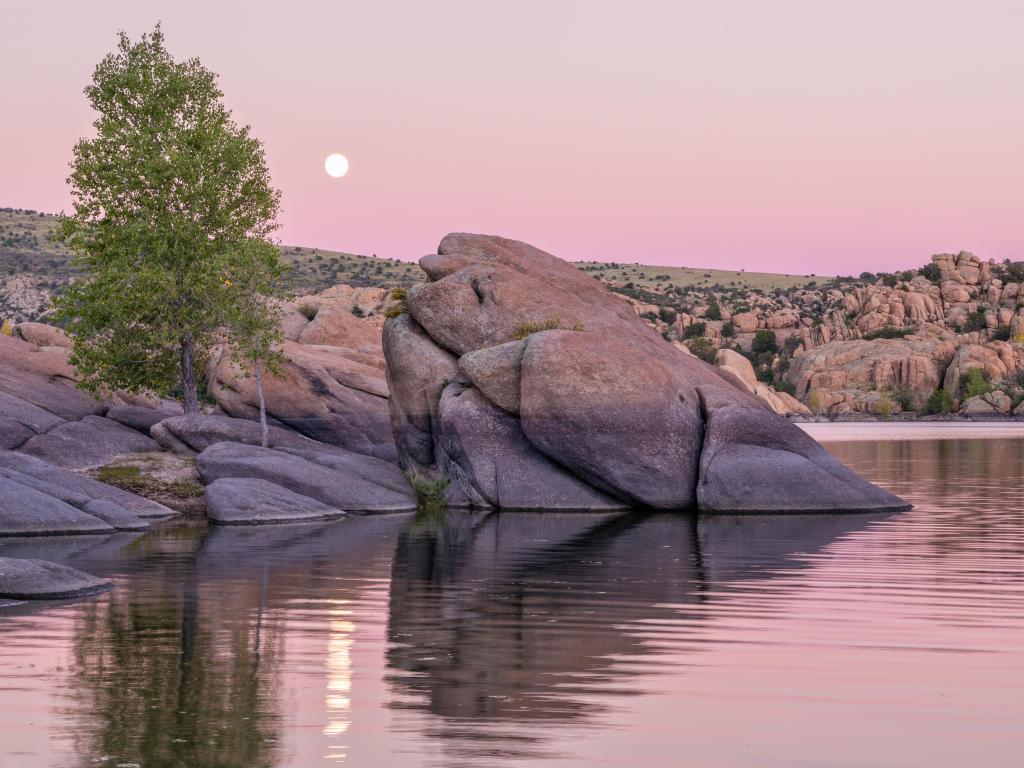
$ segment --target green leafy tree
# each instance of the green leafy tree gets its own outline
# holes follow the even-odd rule
[[[261,143],[231,119],[214,74],[194,59],[177,63],[167,51],[160,26],[134,43],[122,32],[118,49],[100,62],[85,93],[97,113],[96,136],[76,143],[70,178],[75,212],[60,219],[56,237],[76,251],[76,263],[81,275],[57,301],[58,317],[66,321],[75,342],[71,359],[81,377],[81,385],[94,392],[107,388],[167,393],[180,385],[186,413],[198,412],[197,376],[212,345],[254,346],[245,329],[262,328],[265,320],[241,322],[258,303],[250,292],[273,282],[281,271],[280,259],[268,238],[275,228],[280,195],[271,185]]]
[[[770,354],[773,355],[778,351],[778,344],[777,337],[774,331],[770,330],[760,330],[756,332],[750,349],[754,355]]]

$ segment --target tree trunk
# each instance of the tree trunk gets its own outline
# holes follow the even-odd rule
[[[268,448],[268,428],[266,410],[265,398],[260,369],[259,362],[255,357],[253,361],[255,380],[259,404],[259,411],[261,430],[261,444],[263,448]]]
[[[182,336],[180,347],[181,380],[184,414],[189,415],[198,414],[198,394],[194,366],[194,353],[192,335],[187,333]]]

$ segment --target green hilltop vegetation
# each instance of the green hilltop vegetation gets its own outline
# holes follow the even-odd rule
[[[57,216],[25,209],[0,208],[0,319],[37,319],[47,311],[49,294],[57,293],[74,275],[71,251],[49,238]],[[670,297],[679,291],[782,292],[831,282],[835,278],[810,275],[793,275],[607,262],[577,262],[581,270],[610,285],[612,289],[636,299],[659,304],[676,304]],[[415,263],[308,247],[280,245],[282,257],[290,268],[285,278],[287,290],[298,295],[316,293],[340,283],[356,286],[409,287],[422,279],[422,273]]]
[[[832,276],[802,275],[706,269],[691,267],[673,267],[611,262],[575,262],[581,270],[606,283],[618,284],[630,288],[663,290],[674,287],[697,289],[719,286],[730,288],[771,290],[780,289],[786,290],[832,280]]]

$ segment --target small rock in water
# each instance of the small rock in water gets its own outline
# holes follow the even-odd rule
[[[33,559],[19,559],[0,557],[0,599],[24,600],[62,599],[95,594],[111,587],[110,582],[83,572],[45,560]]]

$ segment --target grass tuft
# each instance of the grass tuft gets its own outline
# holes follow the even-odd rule
[[[311,303],[304,303],[299,305],[297,309],[306,319],[312,321],[317,315],[319,310],[319,306]]]
[[[407,471],[406,476],[410,483],[417,501],[417,512],[433,514],[444,512],[446,508],[445,492],[450,483],[449,479],[441,475],[434,477],[427,476],[414,471]]]

